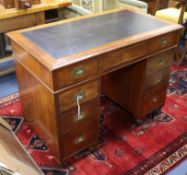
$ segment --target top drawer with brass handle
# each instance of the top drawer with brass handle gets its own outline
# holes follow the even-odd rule
[[[148,59],[147,64],[147,71],[146,71],[147,73],[145,74],[149,75],[156,72],[161,70],[162,69],[171,65],[173,61],[173,51],[168,51],[163,53],[162,53],[158,55],[152,57]]]
[[[150,54],[160,50],[172,47],[176,45],[177,43],[177,33],[175,32],[171,32],[173,33],[170,33],[160,36],[154,38],[150,40],[148,45],[149,47],[149,52]]]
[[[73,107],[77,106],[77,97],[78,99],[80,104],[81,104],[88,101],[93,99],[99,96],[99,80],[95,80],[93,81],[69,90],[59,94],[58,97],[59,106],[58,108],[59,112],[63,112],[68,110],[72,108]]]
[[[80,81],[87,78],[92,75],[97,74],[98,70],[98,61],[97,57],[78,63],[74,64],[64,68],[62,68],[58,70],[53,73],[54,81],[54,89],[57,90],[61,89],[62,88],[67,85],[72,84],[72,83]]]

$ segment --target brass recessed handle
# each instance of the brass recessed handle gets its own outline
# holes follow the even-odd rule
[[[152,100],[153,103],[156,103],[158,101],[158,97],[153,97]]]
[[[80,76],[84,74],[85,74],[86,71],[84,67],[80,67],[78,68],[74,68],[73,71],[73,76],[78,77],[76,76]]]
[[[85,140],[85,136],[83,135],[82,135],[78,137],[76,139],[75,137],[74,144],[76,145],[81,143]]]
[[[168,43],[168,38],[162,38],[161,41],[161,46],[163,47],[167,45]]]
[[[74,121],[77,122],[77,121],[81,120],[86,117],[86,114],[84,113],[82,113],[79,115],[74,116]]]

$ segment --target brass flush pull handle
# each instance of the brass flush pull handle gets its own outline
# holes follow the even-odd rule
[[[73,76],[75,76],[75,77],[83,75],[85,72],[85,68],[84,67],[80,67],[78,68],[74,68],[73,71]]]
[[[76,122],[80,120],[81,120],[86,117],[86,114],[84,113],[80,113],[80,115],[78,115],[74,116],[74,121]]]
[[[76,138],[75,137],[74,144],[77,145],[81,143],[85,140],[85,136],[83,135],[80,136]]]
[[[160,65],[158,66],[163,66],[164,64],[164,62],[161,58],[158,63]]]
[[[163,47],[167,45],[168,43],[168,39],[166,38],[162,38],[161,41],[161,46]]]
[[[158,97],[153,97],[152,100],[153,103],[156,103],[158,101]]]
[[[160,83],[162,79],[162,76],[160,75],[158,76],[157,76],[155,80],[155,84]]]

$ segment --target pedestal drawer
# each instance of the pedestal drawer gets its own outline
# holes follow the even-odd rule
[[[54,81],[54,89],[57,90],[65,86],[73,83],[76,82],[80,81],[89,77],[93,75],[98,73],[98,59],[99,58],[95,57],[94,58],[80,62],[64,68],[57,70],[53,73]]]
[[[173,61],[173,57],[174,53],[173,50],[169,50],[169,51],[162,53],[158,55],[154,56],[149,59],[148,59],[147,63],[147,67],[146,74],[151,74],[160,70],[171,65]]]
[[[148,74],[146,77],[145,84],[145,92],[146,92],[151,89],[155,88],[160,89],[167,86],[169,81],[170,73],[170,67],[166,67],[168,68],[165,68],[157,72],[152,74]]]
[[[88,102],[80,106],[80,116],[78,116],[78,110],[79,109],[75,108],[65,113],[64,112],[60,118],[60,132],[63,134],[69,131],[73,128],[82,124],[84,121],[89,120],[95,119],[99,119],[100,111],[99,98],[97,99],[93,100],[95,101]]]
[[[166,88],[162,89],[164,90],[156,91],[157,92],[153,91],[149,92],[144,96],[143,109],[143,113],[146,114],[163,105],[165,101],[166,95]]]
[[[79,100],[80,105],[95,98],[99,96],[99,80],[95,80],[93,81],[69,90],[62,93],[58,95],[59,106],[58,108],[59,112],[63,112],[68,110],[69,109],[74,107],[77,106],[77,96]]]
[[[149,40],[148,44],[149,48],[149,53],[153,53],[158,51],[161,50],[168,48],[173,47],[177,44],[177,38],[179,38],[175,36],[179,36],[177,34],[177,32],[173,32],[171,33],[165,34],[154,38],[150,40]]]
[[[60,148],[62,156],[63,157],[65,158],[71,156],[72,154],[82,150],[92,145],[92,144],[96,144],[98,141],[98,120],[92,120],[88,121],[85,121],[84,125],[80,126],[82,127],[77,127],[72,129],[71,132],[66,133],[66,134],[61,136],[61,144]]]

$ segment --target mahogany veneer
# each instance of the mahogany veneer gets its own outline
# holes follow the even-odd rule
[[[154,109],[160,107],[164,104],[174,49],[177,45],[180,32],[182,28],[179,24],[173,24],[161,21],[151,16],[127,10],[118,10],[100,14],[56,23],[9,33],[8,35],[11,39],[14,53],[16,60],[16,70],[25,119],[36,129],[61,162],[83,149],[98,144],[99,132],[98,134],[100,111],[100,96],[101,92],[123,107],[137,119],[143,119],[150,112]],[[78,115],[79,107],[80,104],[80,115]]]

